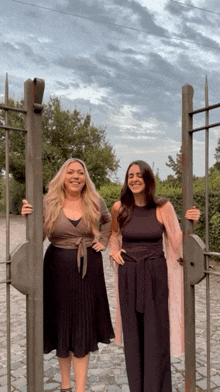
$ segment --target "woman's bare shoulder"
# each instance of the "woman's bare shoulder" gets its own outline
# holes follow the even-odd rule
[[[166,210],[172,208],[172,203],[168,200],[166,200],[163,204],[159,205],[157,205],[157,208],[160,210]]]
[[[112,211],[115,212],[119,212],[119,210],[121,206],[121,201],[119,200],[115,202],[112,207]]]

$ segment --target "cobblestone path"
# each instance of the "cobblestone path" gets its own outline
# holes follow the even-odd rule
[[[88,374],[87,391],[96,392],[129,392],[125,367],[123,348],[112,343],[108,346],[100,343],[99,351],[91,354]],[[26,326],[26,306],[25,297],[12,287],[11,290],[11,337],[12,349],[11,353],[12,361],[12,392],[26,392],[26,340],[25,336]],[[220,392],[220,303],[219,299],[220,293],[220,277],[211,277],[211,359],[212,391]],[[205,302],[205,280],[196,287],[196,314],[197,364],[197,392],[207,390],[206,385],[206,325]],[[0,392],[7,392],[6,345],[6,315],[5,292],[5,286],[3,283],[0,287]],[[60,378],[57,360],[54,351],[53,353],[44,356],[44,391],[51,391],[56,392],[60,391]],[[172,358],[172,370],[173,392],[184,392],[184,357],[179,358]],[[25,239],[25,218],[19,217],[11,217],[11,250]],[[108,259],[108,251],[103,253],[106,282],[108,295],[112,317],[114,318],[113,274]],[[5,261],[5,220],[0,217],[0,261]],[[0,280],[5,279],[5,265],[0,265]],[[72,377],[72,385],[74,388],[74,381]],[[44,244],[46,249],[47,243]]]

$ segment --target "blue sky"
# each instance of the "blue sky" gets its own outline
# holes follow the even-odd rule
[[[209,83],[209,103],[220,102],[220,74],[219,70],[220,52],[220,6],[218,0],[182,0],[182,2],[170,0],[43,0],[39,1],[29,0],[25,1],[1,0],[0,51],[1,60],[0,75],[0,99],[3,100],[4,79],[7,71],[9,75],[10,95],[17,99],[22,98],[24,81],[29,78],[39,77],[45,79],[46,84],[44,102],[47,102],[50,96],[58,96],[64,108],[72,109],[77,108],[82,114],[91,113],[93,125],[105,127],[107,139],[113,146],[121,167],[118,172],[118,177],[122,181],[128,164],[135,159],[142,159],[157,168],[162,179],[173,173],[165,164],[168,160],[168,155],[176,156],[181,144],[181,88],[186,82],[194,87],[194,108],[204,107],[204,82],[207,74]],[[194,135],[194,174],[200,176],[204,175],[204,131]],[[218,128],[210,131],[210,166],[215,162],[214,155],[220,133]],[[194,126],[201,126],[204,122],[204,114],[195,118]],[[219,120],[219,108],[210,115],[210,122]],[[209,11],[204,11],[194,7],[199,7]]]

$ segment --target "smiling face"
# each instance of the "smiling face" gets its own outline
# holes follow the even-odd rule
[[[139,165],[135,164],[133,164],[129,169],[128,173],[128,177],[127,184],[129,188],[134,195],[143,194],[144,194],[145,186],[145,185],[141,172]]]
[[[81,194],[82,191],[86,183],[85,172],[84,167],[78,161],[74,161],[68,165],[64,178],[64,184],[65,192],[71,194]]]

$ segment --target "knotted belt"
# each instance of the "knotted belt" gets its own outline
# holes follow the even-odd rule
[[[84,237],[78,237],[75,242],[75,243],[77,247],[77,264],[78,270],[80,273],[81,265],[81,257],[83,257],[83,266],[82,273],[82,277],[83,279],[86,274],[87,270],[87,248],[91,246],[93,242],[92,241],[87,239]]]
[[[80,273],[81,269],[81,259],[83,256],[83,259],[82,278],[84,278],[86,274],[87,270],[87,248],[92,246],[94,243],[94,239],[88,238],[81,236],[80,237],[74,238],[71,244],[71,245],[66,246],[60,241],[56,238],[51,241],[52,245],[53,245],[59,248],[68,249],[77,249],[77,265],[79,273]]]
[[[123,258],[125,262],[136,262],[135,275],[135,284],[136,306],[136,311],[141,313],[145,313],[145,306],[147,309],[147,300],[149,296],[155,298],[154,288],[154,284],[150,262],[155,259],[164,258],[164,255],[161,244],[145,244],[151,246],[142,246],[144,247],[134,246],[131,247],[123,246],[127,253],[123,253]]]

